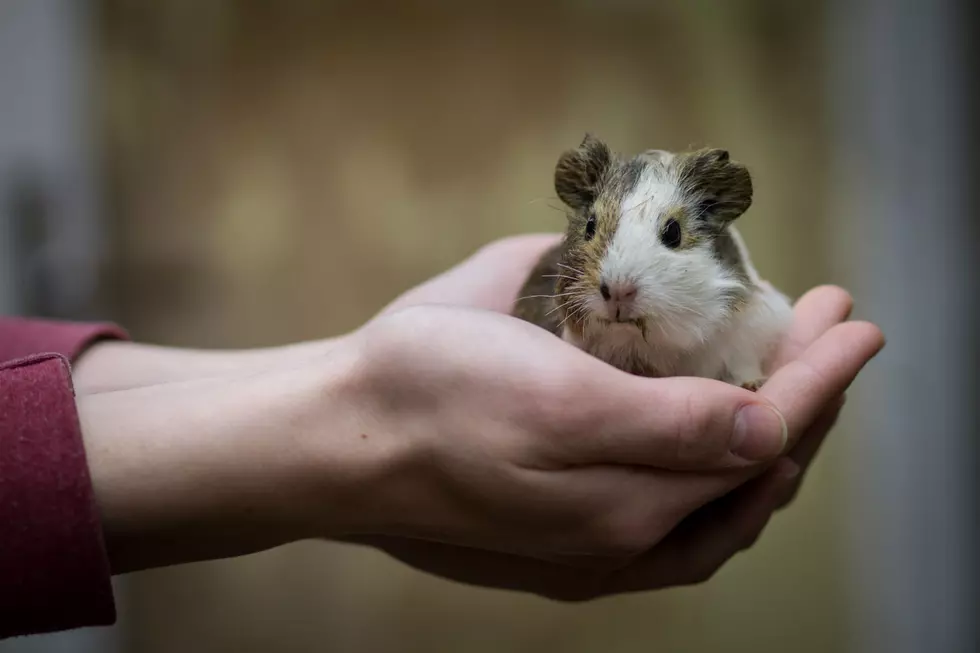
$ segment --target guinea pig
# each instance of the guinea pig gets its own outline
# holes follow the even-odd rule
[[[709,148],[677,153],[651,149],[627,159],[614,154],[605,143],[588,134],[579,147],[561,154],[555,169],[554,187],[567,209],[568,227],[560,244],[544,254],[528,278],[514,306],[513,315],[551,331],[569,343],[626,372],[648,377],[699,376],[756,389],[765,379],[769,363],[793,316],[790,300],[759,278],[745,245],[732,223],[750,207],[754,191],[749,170],[722,149]]]

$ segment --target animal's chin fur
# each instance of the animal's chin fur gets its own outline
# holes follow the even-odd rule
[[[579,322],[565,324],[560,337],[615,367],[631,373],[647,377],[690,376],[715,379],[740,384],[757,381],[763,378],[774,348],[788,328],[792,317],[792,309],[787,298],[778,292],[753,283],[745,288],[746,294],[741,302],[712,305],[719,312],[701,310],[701,315],[683,318],[678,314],[647,318],[640,323],[617,323],[598,318],[593,314]]]
[[[566,325],[565,339],[573,342],[592,355],[618,368],[645,376],[672,376],[683,372],[683,361],[691,359],[717,339],[719,332],[724,331],[737,315],[740,303],[719,300],[712,308],[695,313],[678,310],[647,314],[632,320],[620,322],[613,321],[593,311],[581,322]]]

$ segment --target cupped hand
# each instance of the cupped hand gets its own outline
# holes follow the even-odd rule
[[[452,268],[401,295],[382,311],[381,316],[407,307],[428,304],[439,304],[483,309],[508,314],[526,278],[543,253],[560,241],[560,234],[544,233],[506,237],[487,244]],[[779,349],[772,368],[778,369],[795,360],[821,335],[831,327],[849,318],[854,303],[847,291],[835,286],[820,286],[806,293],[795,305],[793,325]],[[801,468],[791,491],[785,493],[780,506],[786,505],[796,494],[806,472],[826,437],[835,424],[846,398],[842,395],[827,400],[819,416],[789,449],[789,459]]]
[[[843,289],[822,286],[807,293],[796,305],[794,324],[776,359],[776,372],[758,395],[774,404],[785,417],[790,435],[785,456],[769,467],[747,466],[742,471],[686,475],[694,492],[677,494],[677,512],[650,503],[651,494],[643,494],[645,507],[630,507],[630,494],[612,514],[644,514],[645,518],[606,520],[604,544],[583,555],[581,547],[559,547],[543,555],[518,549],[519,556],[488,540],[461,542],[433,535],[364,535],[350,539],[375,546],[417,568],[459,581],[486,586],[519,589],[561,599],[582,599],[614,593],[701,582],[759,536],[775,510],[793,498],[804,472],[835,421],[843,402],[843,393],[863,365],[884,345],[880,330],[867,323],[841,324],[851,312],[851,299]],[[382,318],[411,306],[439,303],[505,312],[539,255],[558,240],[556,234],[509,238],[490,245],[451,270],[401,296],[380,314]],[[675,459],[648,457],[644,473],[653,476],[679,462]],[[684,464],[709,468],[719,463],[717,438],[713,449],[702,449],[702,458]],[[584,469],[626,465],[638,479],[646,475],[620,459],[612,463],[588,463]],[[694,383],[717,387],[709,382],[673,379],[654,384]],[[645,397],[627,409],[651,405]],[[645,545],[642,555],[627,555],[640,545]],[[648,455],[657,448],[652,440],[646,444]],[[629,533],[617,532],[610,522],[628,529]],[[684,520],[674,529],[668,527],[679,518]],[[595,522],[578,519],[579,525]]]
[[[658,540],[694,509],[741,483],[737,470],[753,469],[777,458],[786,447],[786,430],[781,416],[759,395],[728,384],[702,379],[644,379],[619,371],[527,323],[487,311],[440,306],[419,306],[396,311],[362,328],[350,346],[359,353],[350,378],[350,395],[359,419],[346,429],[362,433],[366,459],[380,454],[386,461],[363,512],[374,521],[364,526],[391,535],[429,539],[539,556],[635,554]],[[671,470],[727,470],[729,474],[677,473]]]
[[[465,582],[522,589],[561,599],[696,582],[750,541],[789,491],[798,466],[786,460],[761,473],[815,424],[882,344],[879,330],[865,323],[842,324],[829,329],[792,362],[777,371],[758,394],[706,379],[642,379],[621,372],[520,321],[480,310],[419,306],[385,314],[359,334],[364,357],[357,384],[360,398],[368,397],[358,426],[391,461],[369,506],[362,511],[377,520],[346,538],[372,544],[417,567]],[[757,440],[747,457],[732,454],[737,416],[742,407],[772,404],[785,418],[789,439],[784,448],[778,419],[748,430]],[[701,518],[698,509],[742,486],[742,499],[709,505],[710,517]],[[793,337],[807,338],[802,328]]]

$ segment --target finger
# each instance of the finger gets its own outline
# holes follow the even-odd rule
[[[522,262],[529,262],[536,263],[538,258],[546,251],[560,242],[562,236],[558,233],[535,233],[506,237],[488,244],[476,252],[468,261],[472,261],[484,257]]]
[[[513,309],[514,303],[529,275],[545,253],[560,241],[561,236],[557,234],[534,234],[506,238],[489,245],[473,256],[465,263],[457,281],[471,296],[469,305],[507,314]]]
[[[843,396],[821,414],[815,422],[799,440],[788,456],[801,467],[804,473],[813,460],[829,433],[836,423],[843,406]]]
[[[509,312],[518,293],[531,270],[543,254],[560,240],[560,234],[532,234],[505,238],[488,244],[450,269],[405,293],[385,308],[382,315],[410,306],[422,304],[448,304],[478,308],[500,312]]]
[[[781,369],[758,392],[769,399],[785,418],[789,435],[789,444],[785,450],[792,452],[802,433],[809,431],[828,406],[836,406],[838,399],[860,370],[883,346],[883,338],[879,329],[871,324],[855,322],[834,326],[799,358]],[[763,470],[756,466],[734,471],[678,475],[672,479],[676,490],[667,498],[678,521],[707,503],[729,493]],[[816,431],[816,441],[809,443],[800,453],[801,461],[813,456],[820,441],[827,433]]]
[[[724,384],[692,379],[661,379],[645,385],[630,377],[629,382],[620,378],[615,389],[606,375],[598,374],[593,394],[604,397],[607,411],[598,416],[602,424],[586,432],[579,441],[580,464],[609,463],[639,464],[678,470],[731,468],[774,459],[783,452],[789,439],[779,416],[780,406],[769,403],[768,408],[777,408],[775,415],[747,391]],[[833,286],[823,286],[810,291],[796,303],[794,322],[781,356],[797,356],[822,334],[849,314],[852,304],[850,297],[844,290]],[[592,424],[591,420],[579,420],[583,424]]]
[[[737,493],[703,509],[684,522],[656,547],[630,565],[614,572],[605,583],[602,593],[617,593],[643,591],[668,586],[685,585],[705,581],[729,559],[755,542],[768,523],[773,513],[792,485],[801,469],[787,457],[778,461],[768,472],[742,488]]]
[[[880,330],[873,323],[849,322],[833,326],[800,356],[776,371],[758,392],[776,406],[784,417],[788,428],[790,448],[794,446],[803,433],[813,424],[824,410],[843,394],[859,372],[884,347],[884,339]]]
[[[746,491],[746,496],[732,496],[728,508],[733,514],[733,531],[743,534],[739,551],[748,549],[756,543],[775,512],[798,485],[803,471],[801,467],[788,456],[779,460],[763,479],[766,489],[753,496]],[[720,532],[717,537],[722,538]]]
[[[551,466],[614,464],[647,466],[672,470],[710,470],[740,468],[777,458],[785,448],[787,432],[783,419],[768,401],[757,394],[719,381],[692,378],[646,379],[618,372],[600,372],[587,381],[591,386],[583,394],[602,400],[565,408],[561,436],[548,439],[544,442]]]
[[[807,292],[796,302],[793,312],[793,322],[781,346],[776,360],[773,365],[773,369],[777,369],[800,355],[825,332],[833,326],[847,319],[853,308],[853,299],[843,288],[828,285],[815,288]]]
[[[795,480],[791,489],[780,503],[779,508],[783,508],[795,500],[806,474],[816,455],[837,421],[844,402],[842,397],[839,402],[823,413],[801,438],[789,456],[802,470]]]

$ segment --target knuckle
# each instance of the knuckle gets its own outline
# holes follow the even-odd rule
[[[536,379],[537,383],[531,386],[539,389],[533,393],[532,401],[527,402],[531,413],[529,417],[544,427],[557,432],[564,433],[571,431],[587,433],[599,428],[601,421],[597,417],[596,405],[592,402],[583,400],[581,389],[563,379],[556,380],[551,378]]]
[[[568,425],[576,425],[581,423],[582,414],[579,398],[574,390],[566,384],[561,382],[555,382],[547,378],[541,380],[544,391],[539,394],[538,401],[541,417],[551,424]]]
[[[794,366],[801,379],[800,384],[804,388],[803,395],[809,395],[821,396],[840,384],[834,379],[829,377],[826,371],[822,369],[811,361],[805,358],[801,358],[788,364],[788,366]]]
[[[531,383],[519,395],[519,399],[510,408],[513,421],[531,436],[534,448],[544,457],[546,463],[562,466],[577,462],[581,455],[581,441],[596,432],[590,430],[592,421],[588,409],[572,391],[544,383]]]
[[[725,455],[729,447],[730,426],[714,416],[707,406],[704,398],[688,392],[681,401],[676,402],[677,412],[671,435],[674,456],[679,462],[691,464],[715,459]]]

